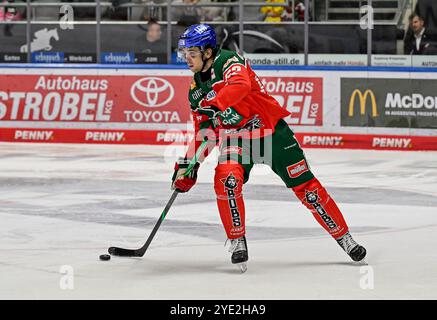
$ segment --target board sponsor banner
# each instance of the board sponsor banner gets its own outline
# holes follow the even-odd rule
[[[139,144],[162,145],[187,145],[194,137],[194,132],[190,131],[166,130],[123,130],[50,129],[9,128],[0,128],[0,141],[15,142],[69,143],[110,144]],[[410,151],[423,150],[437,151],[437,137],[415,136],[381,135],[343,134],[297,133],[296,133],[295,136],[302,148],[324,148],[349,149],[395,150]]]
[[[64,63],[65,59],[64,56],[64,52],[48,52],[41,51],[37,52],[32,52],[31,55],[31,62],[34,63]]]
[[[0,63],[23,63],[27,62],[27,54],[23,53],[8,53],[0,52]]]
[[[47,68],[12,68],[0,69],[0,141],[62,143],[160,144],[186,144],[193,124],[187,95],[193,75],[187,70],[177,69],[90,69],[69,67],[55,68],[48,65]],[[391,73],[379,72],[377,77],[365,78],[370,74],[360,71],[346,72],[311,70],[258,70],[259,82],[292,115],[285,119],[295,133],[304,148],[347,148],[397,150],[436,150],[437,138],[435,127],[436,95],[433,90],[437,74],[429,73],[406,74],[402,72]]]
[[[372,66],[380,66],[399,67],[411,67],[412,65],[412,56],[410,55],[372,55],[371,60],[372,58]]]
[[[101,62],[105,64],[163,64],[167,64],[167,57],[165,53],[153,54],[140,53],[128,52],[121,53],[113,52],[103,52],[101,55]]]
[[[260,54],[246,53],[245,56],[249,61],[251,65],[279,66],[281,65],[285,66],[296,65],[304,65],[304,54],[277,54],[279,53],[272,54],[268,54],[264,53]]]
[[[367,59],[367,55],[351,54],[309,54],[308,59],[308,64],[314,66],[334,66],[338,67],[351,66],[367,66],[368,62]]]
[[[385,150],[402,150],[406,151],[417,150],[437,150],[437,136],[432,137],[420,136],[381,135],[365,134],[331,134],[309,133],[296,133],[296,137],[303,148],[325,148],[348,149],[362,149]]]
[[[88,129],[40,129],[18,128],[0,128],[0,141],[15,142],[30,142],[53,143],[79,143],[102,144],[139,144],[168,145],[173,144],[178,145],[182,145],[186,144],[192,140],[195,132],[163,130],[110,130]]]
[[[413,55],[411,56],[412,60],[412,66],[415,67],[422,67],[433,68],[437,67],[437,56],[425,55]]]
[[[57,52],[48,52],[41,51],[37,52],[32,52],[31,57],[31,62],[34,63],[93,63],[97,63],[96,54],[94,53],[79,53]],[[26,53],[21,55],[21,60],[16,62],[26,62],[27,58]],[[9,57],[10,60],[13,56],[16,60],[19,56],[15,55],[15,56],[8,55],[4,55],[4,57]],[[2,62],[1,59],[0,57],[0,62]]]
[[[95,53],[65,53],[64,56],[65,63],[95,63],[97,62],[96,55]]]
[[[191,121],[191,114],[187,98],[191,77],[187,76],[110,76],[66,75],[39,75],[10,75],[0,77],[0,121],[59,122],[130,123],[183,124]],[[323,124],[323,79],[310,77],[262,77],[261,81],[268,92],[273,95],[282,106],[293,114],[285,120],[292,125],[319,126]]]
[[[437,128],[437,103],[436,80],[432,79],[383,79],[341,78],[341,126],[403,128],[410,128],[433,129]]]
[[[191,121],[190,111],[187,105],[187,89],[190,83],[190,77],[180,76],[133,76],[63,75],[50,75],[12,75],[0,76],[0,121],[5,122],[23,121],[35,123],[73,123],[78,124],[83,123],[108,124],[121,123],[128,124],[132,123],[143,124],[157,123],[162,124],[182,124]]]
[[[135,62],[139,64],[166,64],[167,62],[167,58],[166,54],[154,54],[138,53],[140,54],[135,54]]]
[[[323,124],[323,77],[281,77],[276,76],[272,77],[259,77],[266,91],[276,99],[282,107],[286,108],[292,114],[284,120],[290,125],[319,126]]]

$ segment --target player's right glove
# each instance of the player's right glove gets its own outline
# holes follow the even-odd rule
[[[197,172],[201,163],[197,162],[196,163],[188,175],[184,175],[186,172],[190,162],[188,159],[181,158],[175,163],[174,172],[172,179],[172,190],[176,190],[179,192],[183,193],[187,192],[193,187],[196,182],[197,178]]]

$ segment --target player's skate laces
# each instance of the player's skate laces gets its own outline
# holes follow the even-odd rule
[[[230,239],[231,243],[231,246],[229,250],[232,254],[231,258],[231,262],[234,264],[243,263],[247,261],[248,259],[248,253],[246,240],[245,235],[241,237],[236,239]]]
[[[338,244],[342,247],[345,252],[351,257],[353,261],[361,261],[365,258],[366,254],[366,249],[362,246],[356,243],[348,231],[344,236],[339,239],[337,239]]]

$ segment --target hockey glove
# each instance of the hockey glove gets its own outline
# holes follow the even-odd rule
[[[187,192],[193,187],[196,182],[197,178],[197,172],[201,163],[197,162],[188,174],[189,175],[184,175],[186,172],[190,162],[188,159],[180,158],[175,164],[173,177],[172,178],[172,190],[176,190],[179,192],[183,193]]]

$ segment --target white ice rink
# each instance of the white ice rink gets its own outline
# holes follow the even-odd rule
[[[305,150],[314,172],[338,203],[356,240],[367,248],[369,267],[354,265],[350,259],[316,222],[309,212],[267,167],[256,166],[245,189],[247,232],[250,258],[247,272],[243,275],[231,263],[213,192],[213,158],[200,168],[198,184],[187,194],[179,195],[148,250],[143,258],[113,258],[105,263],[97,258],[111,246],[138,247],[143,244],[171,194],[169,187],[177,152],[166,147],[132,146],[0,143],[0,299],[281,299],[437,299],[437,152],[405,152],[333,150]]]

